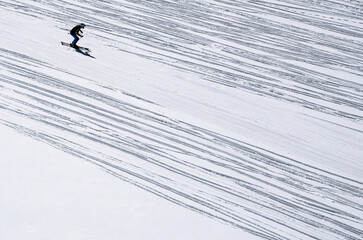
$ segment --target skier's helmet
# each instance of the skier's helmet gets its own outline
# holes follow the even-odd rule
[[[84,28],[86,25],[83,23],[81,23],[80,26]]]

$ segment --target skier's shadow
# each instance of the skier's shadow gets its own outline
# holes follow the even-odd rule
[[[88,51],[83,51],[79,49],[75,49],[76,51],[77,52],[82,54],[82,55],[90,57],[95,59],[95,57],[94,57],[91,55],[90,55]]]

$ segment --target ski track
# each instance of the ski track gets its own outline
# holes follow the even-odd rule
[[[362,214],[363,183],[359,181],[324,170],[210,130],[151,111],[145,105],[153,103],[136,96],[144,105],[131,104],[108,96],[102,92],[54,77],[42,70],[46,69],[71,75],[64,70],[20,53],[1,48],[0,53],[0,98],[0,109],[19,121],[0,120],[2,124],[95,164],[112,175],[177,204],[266,239],[321,239],[361,239],[363,233]],[[123,39],[133,40],[138,50],[134,54],[200,75],[205,80],[298,105],[360,123],[363,117],[362,75],[363,58],[363,5],[361,1],[313,1],[309,0],[243,1],[222,0],[198,1],[171,1],[165,0],[137,1],[94,0],[68,1],[13,1],[0,1],[0,8],[42,18],[51,18],[61,22],[66,18],[83,21],[92,26],[94,36],[100,38],[119,51],[129,51],[123,47]],[[351,129],[361,133],[360,129]]]

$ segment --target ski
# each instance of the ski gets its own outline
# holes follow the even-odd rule
[[[79,46],[73,46],[69,43],[63,42],[60,43],[65,46],[66,46],[79,50],[84,50],[90,52],[92,51],[88,48]]]

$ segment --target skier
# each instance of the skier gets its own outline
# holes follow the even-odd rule
[[[79,37],[83,37],[83,35],[81,34],[83,34],[82,30],[85,26],[86,25],[82,23],[72,28],[72,30],[70,32],[71,36],[75,37],[74,38],[73,42],[69,45],[72,47],[79,47],[76,45],[79,39]]]

